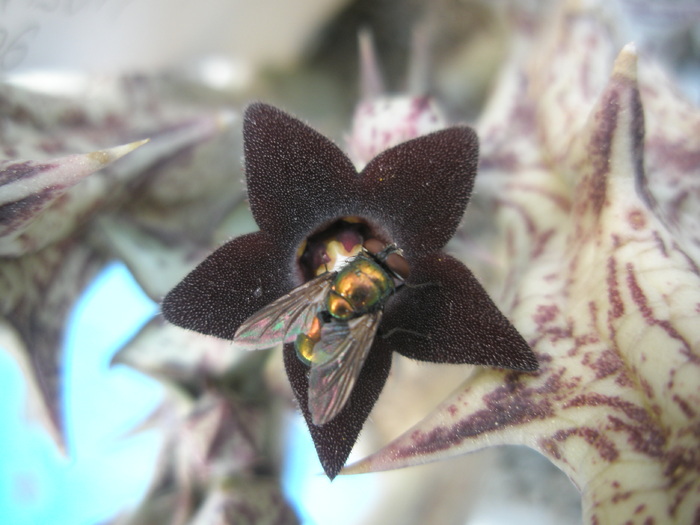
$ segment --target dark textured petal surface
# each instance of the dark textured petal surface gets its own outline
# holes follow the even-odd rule
[[[300,241],[315,228],[327,221],[348,214],[349,206],[357,201],[357,173],[348,157],[331,141],[299,120],[269,105],[255,103],[246,110],[243,130],[246,174],[248,191],[252,214],[262,230],[279,239]]]
[[[413,359],[442,363],[464,363],[484,365],[534,372],[538,367],[538,362],[528,344],[496,306],[470,271],[457,260],[441,252],[435,252],[411,262],[412,273],[407,285],[400,289],[387,305],[379,337],[385,337],[393,350]]]
[[[332,480],[344,465],[357,438],[387,379],[391,365],[391,349],[382,341],[376,339],[346,406],[334,419],[322,426],[313,425],[308,405],[308,368],[297,358],[293,343],[284,346],[284,361],[286,370],[294,392],[311,434],[321,463],[328,477]]]
[[[478,139],[474,131],[466,127],[453,127],[405,142],[383,152],[370,162],[361,174],[360,180],[361,194],[367,208],[365,215],[390,233],[396,243],[409,255],[422,254],[442,248],[453,235],[465,211],[473,185],[478,161]]]
[[[284,347],[285,368],[327,476],[334,478],[343,466],[389,375],[392,351],[423,361],[482,364],[521,370],[535,370],[538,364],[528,345],[498,309],[465,266],[439,251],[454,233],[462,217],[472,189],[478,158],[478,139],[472,130],[463,126],[440,131],[401,144],[378,155],[359,176],[346,156],[329,140],[296,119],[271,106],[255,103],[245,112],[244,133],[247,180],[251,210],[262,231],[232,240],[210,256],[165,297],[162,308],[166,319],[185,328],[229,339],[247,318],[297,285],[295,257],[298,245],[324,225],[346,216],[360,216],[374,229],[373,234],[397,243],[405,252],[411,266],[411,279],[388,303],[382,324],[346,406],[332,421],[320,426],[314,425],[308,406],[308,368],[297,357],[293,344]]]
[[[173,324],[205,334],[232,340],[239,325],[251,315],[263,307],[289,291],[294,285],[291,271],[294,252],[276,242],[264,233],[258,232],[239,237],[227,243],[218,249],[189,274],[165,298],[161,306],[164,317]]]
[[[478,159],[478,139],[474,131],[466,127],[449,128],[402,143],[380,154],[358,175],[350,161],[336,145],[297,119],[273,107],[258,103],[249,107],[245,114],[244,133],[247,178],[251,209],[260,229],[287,243],[297,243],[324,224],[344,216],[360,216],[378,227],[389,240],[396,242],[409,254],[421,254],[441,248],[453,235],[464,213],[474,181]]]

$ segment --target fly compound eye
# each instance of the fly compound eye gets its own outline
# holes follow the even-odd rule
[[[375,238],[372,238],[365,240],[364,245],[365,249],[374,255],[378,255],[385,248],[385,244],[379,240]]]
[[[364,248],[383,262],[388,269],[397,277],[405,281],[410,276],[410,266],[402,254],[402,251],[394,244],[386,245],[376,238],[369,238],[364,243]]]
[[[397,276],[404,280],[408,279],[410,272],[410,267],[408,263],[404,257],[397,252],[393,252],[386,257],[385,263],[388,268]]]

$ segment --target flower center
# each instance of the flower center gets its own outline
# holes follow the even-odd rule
[[[350,260],[360,252],[365,241],[371,237],[371,227],[357,217],[343,217],[322,230],[311,235],[306,240],[300,247],[298,251],[298,262],[304,281],[310,280],[326,272],[338,271]]]
[[[380,258],[382,264],[392,273],[398,285],[408,278],[410,271],[409,266],[400,249],[375,228],[359,217],[342,217],[311,235],[301,244],[297,252],[297,262],[303,281],[307,282],[327,272],[339,272],[364,249],[376,257]]]

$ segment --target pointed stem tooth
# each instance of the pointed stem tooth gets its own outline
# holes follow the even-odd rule
[[[611,136],[610,163],[609,176],[617,178],[633,178],[638,179],[643,176],[644,136],[645,132],[644,117],[644,112],[640,97],[637,79],[637,55],[633,44],[628,44],[621,51],[616,58],[608,85],[603,96],[607,93],[614,93],[618,100],[618,109],[616,126]]]
[[[25,345],[17,333],[4,319],[0,319],[0,347],[9,353],[19,368],[24,382],[27,416],[31,421],[39,424],[48,434],[57,447],[58,451],[63,457],[67,457],[67,450],[60,418],[57,417],[58,413],[51,404],[42,389],[42,383],[35,370],[34,365]],[[4,294],[8,292],[3,289]]]
[[[411,49],[407,82],[407,91],[410,95],[417,96],[422,96],[429,92],[429,85],[431,58],[431,44],[432,28],[426,21],[413,29],[411,43]]]
[[[385,93],[384,83],[376,52],[371,31],[368,29],[363,29],[358,33],[360,62],[360,88],[362,100],[370,100],[375,99],[381,96]]]
[[[610,186],[613,180],[639,181],[643,179],[644,160],[644,116],[637,81],[636,55],[633,45],[627,45],[618,55],[606,87],[594,106],[578,143],[570,152],[571,173],[578,173],[574,203],[575,216],[583,230],[591,231],[598,219],[610,205]]]

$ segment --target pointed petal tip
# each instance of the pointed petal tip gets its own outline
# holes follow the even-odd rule
[[[96,151],[86,154],[87,158],[103,166],[115,161],[137,149],[150,141],[150,137],[142,140],[136,141],[126,144],[103,150]]]
[[[522,363],[518,363],[517,366],[510,369],[516,372],[521,373],[528,373],[530,374],[539,372],[539,363],[533,357],[531,361],[530,356],[525,356],[526,361]]]
[[[38,422],[48,435],[62,458],[68,458],[67,438],[65,424],[62,417],[54,403],[48,398],[47,394],[40,390],[29,401],[30,419]]]
[[[637,77],[637,60],[638,56],[636,46],[634,42],[630,42],[624,46],[616,58],[613,67],[612,75],[621,77],[636,81]]]
[[[113,355],[109,361],[108,366],[111,369],[118,365],[129,365],[129,360],[124,355],[124,349],[127,347],[125,346],[120,349]]]
[[[247,105],[244,111],[244,122],[255,118],[258,114],[271,113],[276,114],[280,114],[283,112],[276,107],[261,101],[256,101]]]
[[[532,350],[528,344],[527,347],[527,351],[522,352],[523,361],[516,370],[518,371],[530,373],[538,372],[540,367],[539,362],[537,358]]]
[[[368,457],[344,467],[341,470],[338,474],[342,476],[372,473],[371,463]]]

